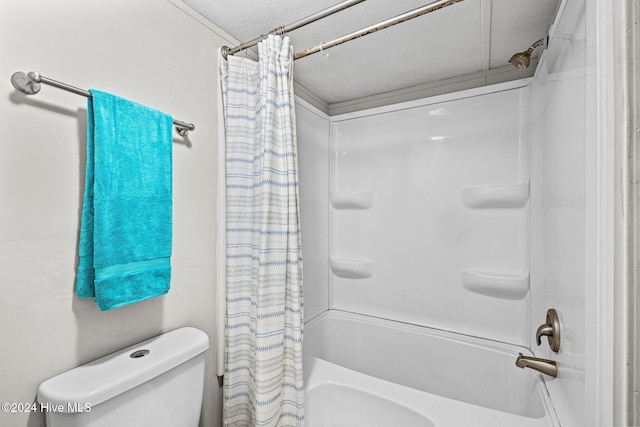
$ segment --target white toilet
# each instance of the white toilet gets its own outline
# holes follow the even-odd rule
[[[38,392],[38,403],[46,412],[46,427],[126,427],[130,426],[163,427],[196,427],[199,422],[203,396],[204,376],[204,352],[209,346],[208,336],[200,330],[188,326],[158,336],[63,373],[42,383]]]

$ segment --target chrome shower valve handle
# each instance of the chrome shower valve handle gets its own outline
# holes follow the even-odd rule
[[[541,343],[542,336],[547,336],[548,342],[550,346],[552,351],[558,352],[560,347],[560,326],[559,319],[557,313],[555,309],[549,309],[547,312],[546,323],[538,327],[536,334],[536,342],[539,347]]]

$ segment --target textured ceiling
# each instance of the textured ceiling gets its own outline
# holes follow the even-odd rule
[[[506,66],[512,53],[524,50],[537,40],[546,36],[553,21],[560,0],[466,0],[451,6],[324,51],[295,61],[294,79],[329,104],[349,100],[484,71]],[[290,24],[336,4],[340,0],[232,0],[182,0],[187,4],[238,40],[247,41],[280,26]],[[295,53],[430,3],[430,0],[367,0],[338,13],[289,33]]]

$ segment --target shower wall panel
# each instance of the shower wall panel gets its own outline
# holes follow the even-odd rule
[[[309,320],[328,309],[328,264],[329,190],[329,117],[304,101],[296,98],[296,123],[298,147],[300,214],[302,233],[304,271],[303,276],[305,319]]]
[[[529,282],[529,88],[512,85],[494,87],[492,94],[486,89],[449,95],[413,103],[333,117],[331,126],[330,269],[330,307],[524,345],[528,344]]]

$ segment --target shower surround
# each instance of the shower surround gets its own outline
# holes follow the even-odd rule
[[[531,422],[572,427],[613,425],[616,414],[613,353],[614,341],[612,292],[613,158],[610,129],[610,100],[605,89],[610,82],[599,34],[607,33],[606,4],[578,1],[564,1],[533,78],[452,93],[330,117],[301,100],[297,105],[303,244],[305,263],[305,317],[309,325],[306,357],[311,360],[306,369],[309,421],[330,395],[361,390],[354,399],[370,398],[371,407],[384,404],[372,378],[398,386],[402,381],[383,375],[390,351],[404,357],[396,362],[417,375],[455,371],[459,358],[441,357],[438,367],[424,361],[441,349],[415,351],[416,342],[386,343],[383,329],[368,334],[369,341],[379,341],[380,348],[352,356],[349,367],[333,356],[350,327],[323,336],[322,344],[328,352],[314,354],[314,343],[327,315],[348,313],[364,320],[391,322],[399,335],[407,327],[450,334],[449,340],[463,342],[471,335],[478,345],[460,347],[486,354],[497,341],[508,347],[512,357],[496,357],[491,363],[501,367],[489,380],[481,379],[487,364],[480,363],[468,374],[469,384],[500,383],[510,397],[521,393],[519,385],[504,378],[535,378],[552,401],[542,417],[505,425],[526,425]],[[534,335],[551,307],[558,311],[563,339],[558,353],[553,353],[545,339],[538,347]],[[514,366],[518,352],[557,362],[557,378]],[[338,391],[325,387],[341,375],[368,385],[346,384]],[[351,364],[366,357],[378,371]],[[408,397],[384,396],[387,402],[407,402]],[[430,425],[414,413],[405,415],[420,425]],[[459,397],[439,395],[435,396],[461,401]],[[362,340],[356,332],[349,340]]]
[[[540,373],[515,367],[519,351],[528,354],[530,311],[530,209],[529,190],[531,155],[530,79],[359,112],[331,117],[326,127],[304,102],[299,104],[298,127],[305,144],[300,146],[301,184],[305,189],[305,174],[328,178],[327,214],[304,210],[316,199],[302,197],[303,233],[306,221],[328,222],[327,285],[313,277],[306,281],[308,302],[305,344],[309,424],[321,426],[332,421],[318,419],[331,397],[346,392],[345,399],[361,402],[397,402],[398,416],[407,416],[407,426],[428,425],[437,414],[419,409],[432,399],[467,403],[492,410],[481,415],[466,411],[467,418],[488,417],[497,410],[509,425],[556,425],[557,419]],[[377,380],[415,389],[407,394],[387,394]],[[328,163],[318,162],[319,138],[325,130],[330,143],[324,147]],[[306,149],[314,153],[315,166],[310,164]],[[454,425],[462,419],[441,419]],[[471,408],[462,404],[455,412]],[[317,247],[311,255],[316,260]]]

